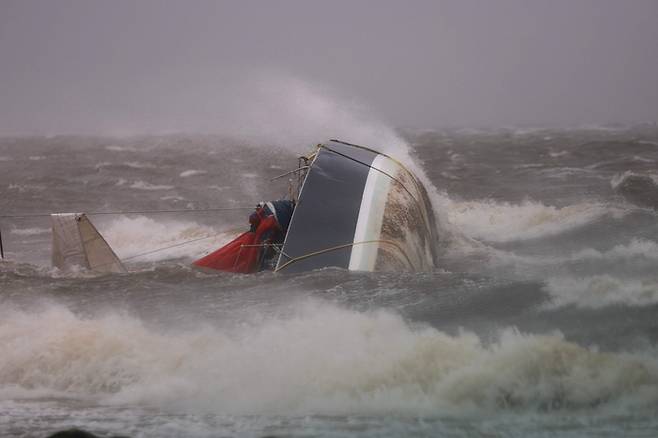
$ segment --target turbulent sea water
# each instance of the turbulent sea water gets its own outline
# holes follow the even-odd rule
[[[250,276],[203,273],[190,268],[190,261],[220,246],[245,228],[247,211],[89,216],[129,268],[130,273],[105,275],[59,271],[50,266],[50,233],[48,217],[0,218],[7,261],[0,262],[0,436],[39,437],[74,426],[102,436],[158,437],[273,436],[443,436],[448,437],[657,436],[658,428],[658,127],[644,126],[579,129],[401,131],[400,154],[411,156],[428,184],[438,221],[441,252],[440,266],[434,272],[386,274],[354,273],[330,268],[294,276],[265,273]],[[113,138],[71,136],[0,138],[0,215],[80,211],[86,212],[243,207],[285,195],[287,184],[268,180],[296,166],[296,155],[290,148],[246,143],[206,134]],[[133,256],[196,239],[202,240],[137,257]]]

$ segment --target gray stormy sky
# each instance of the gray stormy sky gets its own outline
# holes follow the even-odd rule
[[[274,124],[281,111],[293,126],[299,117],[343,107],[358,108],[357,114],[371,114],[393,126],[439,127],[444,126],[575,125],[591,123],[658,121],[658,0],[602,0],[268,1],[188,1],[0,0],[0,134],[29,133],[123,133],[177,131],[218,131],[243,125],[246,130],[260,107],[260,119]]]

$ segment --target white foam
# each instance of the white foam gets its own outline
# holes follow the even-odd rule
[[[163,196],[159,198],[160,200],[167,201],[172,201],[170,200],[177,201],[185,201],[185,198],[179,195],[166,195],[168,196]],[[191,207],[187,207],[189,208],[193,208],[193,206]]]
[[[645,279],[641,280],[616,278],[609,275],[597,275],[578,278],[562,277],[550,279],[547,284],[547,290],[553,297],[552,306],[574,305],[585,308],[599,308],[612,305],[639,306],[649,305],[658,303],[658,281]]]
[[[18,184],[12,183],[7,186],[8,191],[9,190],[16,190],[20,193],[23,193],[29,191],[42,191],[46,189],[46,186],[34,184]]]
[[[49,395],[87,398],[123,405],[145,405],[173,411],[220,412],[224,414],[419,415],[425,416],[466,415],[474,411],[497,412],[506,410],[585,409],[601,404],[636,409],[652,409],[658,401],[658,364],[655,356],[602,353],[566,341],[561,335],[525,335],[506,329],[495,344],[487,346],[476,336],[467,332],[452,336],[428,327],[412,327],[396,314],[383,311],[363,313],[342,309],[325,303],[310,302],[290,305],[290,315],[254,318],[254,322],[227,330],[199,324],[196,328],[176,331],[172,326],[165,330],[146,326],[137,318],[116,312],[89,318],[78,317],[63,306],[51,305],[41,311],[27,312],[0,308],[0,344],[6,347],[0,358],[0,399]]]
[[[181,172],[179,176],[184,178],[198,175],[206,174],[208,172],[204,170],[197,170],[191,169],[189,170],[188,170]]]
[[[135,217],[121,217],[98,229],[121,259],[144,253],[161,248],[168,247],[197,239],[204,239],[195,242],[163,251],[137,258],[138,261],[155,261],[183,257],[195,258],[219,247],[231,238],[232,234],[224,234],[210,227],[201,225],[192,221],[160,221],[142,216]]]
[[[12,229],[9,233],[21,236],[31,236],[43,234],[48,233],[50,233],[51,229],[41,228],[27,228],[23,229]]]
[[[589,259],[622,260],[641,258],[658,261],[658,244],[653,241],[642,239],[633,239],[628,245],[617,245],[609,250],[605,251],[600,251],[592,249],[586,249],[571,255],[570,260],[574,261],[580,261]]]
[[[487,200],[458,202],[447,199],[448,219],[464,233],[471,237],[491,242],[503,242],[536,238],[554,235],[579,227],[596,220],[607,214],[622,214],[622,212],[600,204],[591,204],[587,203],[561,207],[548,206],[538,202],[528,201],[517,204]]]
[[[653,163],[655,160],[648,158],[643,157],[638,155],[634,155],[633,157],[633,161],[645,163]]]
[[[132,162],[123,162],[124,166],[136,169],[152,169],[158,167],[153,164],[149,163],[145,163],[134,161],[130,161]]]
[[[137,180],[130,185],[130,188],[142,190],[150,190],[148,191],[157,190],[169,190],[175,187],[171,185],[162,185],[152,184],[141,180]]]
[[[137,149],[133,147],[125,146],[114,145],[110,145],[105,147],[106,150],[116,152],[137,152]]]

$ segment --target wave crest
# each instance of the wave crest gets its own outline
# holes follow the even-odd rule
[[[213,250],[230,239],[230,234],[220,232],[211,227],[199,224],[193,221],[159,221],[143,216],[130,217],[124,216],[116,219],[102,229],[102,233],[120,258],[129,258],[139,254],[158,249],[181,244],[185,242],[197,239],[203,239],[192,243],[140,257],[139,261],[155,261],[183,257],[195,257],[209,250]]]
[[[476,411],[569,409],[590,409],[600,405],[629,406],[652,409],[658,404],[658,365],[656,358],[629,354],[603,353],[568,342],[560,335],[526,335],[506,329],[495,344],[485,345],[475,334],[465,333],[451,336],[428,327],[412,327],[396,314],[384,311],[360,313],[313,301],[296,306],[292,315],[266,318],[228,330],[206,325],[185,332],[150,328],[134,317],[115,313],[89,319],[81,318],[59,305],[35,313],[4,310],[0,322],[0,342],[7,353],[0,357],[0,386],[4,397],[24,396],[62,393],[79,397],[93,397],[109,403],[138,403],[176,409],[208,410],[244,414],[257,413],[380,414],[441,415]]]
[[[492,201],[468,201],[460,202],[452,201],[448,213],[450,221],[466,234],[471,237],[490,242],[505,242],[538,238],[554,235],[588,224],[610,213],[619,214],[620,212],[604,205],[586,203],[562,207],[548,206],[538,202],[526,201],[520,204],[513,204],[506,202],[499,203]]]
[[[599,308],[612,305],[642,306],[658,304],[658,281],[646,279],[641,280],[617,278],[606,274],[578,278],[564,277],[550,279],[547,284],[548,291],[554,298],[553,306],[575,305],[584,308]]]

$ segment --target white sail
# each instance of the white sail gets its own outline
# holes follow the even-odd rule
[[[124,266],[111,248],[84,213],[51,214],[52,232],[53,239],[52,246],[52,262],[54,266],[63,269],[69,269],[74,266],[78,266],[100,272],[106,272],[123,273],[127,272]]]

